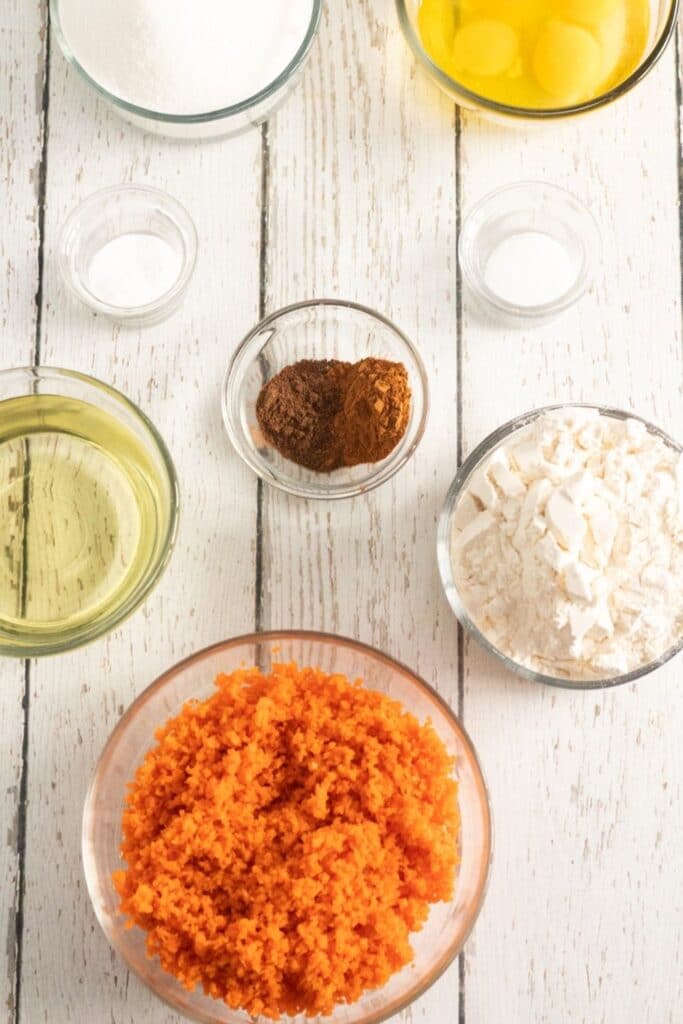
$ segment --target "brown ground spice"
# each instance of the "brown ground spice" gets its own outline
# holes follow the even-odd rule
[[[335,420],[343,406],[343,385],[351,364],[335,360],[304,360],[286,367],[261,390],[256,405],[257,418],[266,440],[286,458],[314,471],[330,471],[341,466],[342,443],[335,431]]]
[[[314,471],[329,472],[342,467],[377,462],[387,457],[401,440],[408,426],[411,406],[411,395],[406,368],[400,363],[369,357],[352,364],[334,360],[304,360],[286,367],[261,390],[256,405],[257,418],[265,439],[286,458]]]
[[[408,425],[410,411],[411,395],[406,368],[403,364],[375,358],[366,358],[355,364],[346,378],[342,412],[335,418],[335,433],[341,436],[343,448],[343,465],[349,466],[380,461],[390,454],[404,435]]]
[[[284,1014],[330,1014],[335,1004],[355,1002],[365,990],[378,988],[413,958],[409,935],[425,924],[430,904],[452,897],[456,872],[459,819],[453,761],[430,724],[421,724],[396,701],[340,676],[293,665],[275,665],[267,676],[252,668],[217,677],[215,694],[202,702],[191,702],[162,728],[131,783],[124,812],[122,854],[128,866],[114,876],[122,913],[147,932],[147,951],[190,990],[197,985],[230,1006],[275,1019]]]

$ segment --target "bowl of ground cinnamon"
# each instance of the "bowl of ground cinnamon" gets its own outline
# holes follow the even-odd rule
[[[240,344],[228,368],[223,389],[223,415],[229,438],[245,462],[267,483],[301,497],[334,499],[357,496],[380,485],[401,469],[414,453],[424,433],[428,408],[427,377],[419,353],[405,335],[384,316],[352,302],[319,300],[286,307],[259,323]]]
[[[255,634],[226,641],[193,655],[166,672],[138,698],[118,723],[101,757],[88,794],[83,821],[83,856],[87,885],[97,917],[113,947],[158,996],[191,1019],[213,1024],[322,1019],[334,1024],[374,1024],[403,1009],[424,992],[454,960],[471,930],[484,898],[491,854],[491,827],[488,795],[473,745],[446,702],[412,671],[380,652],[352,640],[320,633],[291,631]]]

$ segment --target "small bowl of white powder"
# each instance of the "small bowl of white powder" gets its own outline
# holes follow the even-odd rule
[[[575,197],[562,188],[541,182],[522,182],[505,186],[485,196],[474,205],[465,218],[459,240],[458,255],[464,279],[482,309],[503,323],[520,326],[534,326],[549,321],[577,302],[589,287],[599,253],[600,237],[596,222],[587,208]]]
[[[50,0],[51,17],[56,37],[66,58],[84,80],[124,118],[145,130],[178,138],[232,136],[266,120],[294,86],[309,54],[320,20],[323,0],[169,0]]]
[[[683,648],[683,449],[661,430],[628,412],[592,406],[556,406],[539,409],[508,423],[486,438],[463,464],[448,493],[438,529],[438,564],[447,599],[462,625],[509,668],[533,680],[564,687],[599,688],[632,681],[659,667]]]
[[[173,313],[182,301],[194,269],[197,253],[197,233],[193,222],[185,208],[176,200],[162,191],[144,186],[116,186],[92,194],[73,211],[62,228],[58,248],[58,259],[63,278],[76,297],[94,312],[129,326],[157,324]]]

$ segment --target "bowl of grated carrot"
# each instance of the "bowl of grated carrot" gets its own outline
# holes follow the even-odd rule
[[[314,632],[272,632],[239,637],[203,650],[174,666],[139,696],[119,722],[100,757],[86,800],[82,834],[85,875],[95,913],[111,945],[157,996],[190,1019],[210,1024],[244,1024],[274,1020],[324,1020],[342,1024],[378,1024],[416,1000],[454,961],[473,926],[484,897],[491,858],[491,822],[488,795],[474,747],[447,703],[428,684],[395,660],[356,641]]]

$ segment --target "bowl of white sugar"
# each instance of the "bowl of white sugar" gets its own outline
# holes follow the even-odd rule
[[[438,528],[438,562],[446,596],[459,621],[488,650],[512,670],[532,680],[563,687],[598,688],[633,681],[662,665],[683,648],[683,449],[663,431],[631,413],[594,406],[547,406],[513,420],[486,438],[463,464],[448,493]]]
[[[320,20],[322,0],[191,0],[86,0],[50,0],[52,24],[64,55],[86,82],[122,116],[147,131],[179,138],[219,137],[237,134],[268,119],[294,85],[310,52]]]

